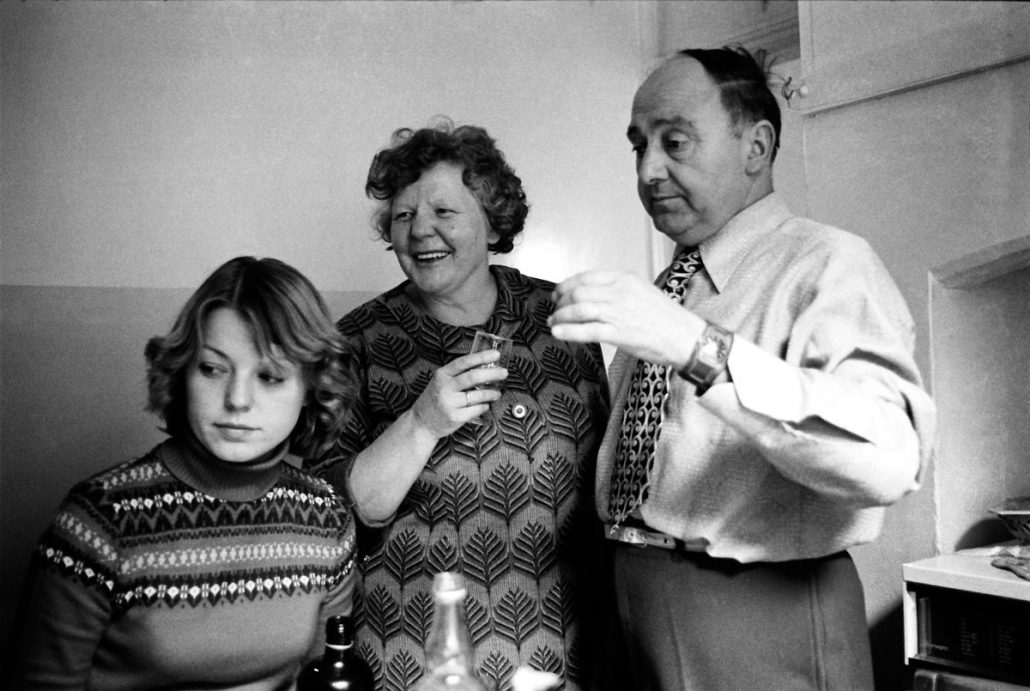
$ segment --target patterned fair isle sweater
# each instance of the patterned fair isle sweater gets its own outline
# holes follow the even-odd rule
[[[423,674],[425,640],[432,616],[431,582],[436,571],[461,571],[468,587],[467,613],[475,651],[475,666],[482,679],[502,690],[511,688],[511,675],[520,664],[560,674],[566,690],[586,688],[593,647],[584,640],[594,587],[604,579],[599,568],[584,576],[601,534],[592,504],[593,470],[600,438],[608,418],[608,389],[600,347],[556,341],[547,327],[553,285],[505,267],[492,266],[499,293],[495,312],[481,328],[514,338],[508,377],[482,426],[466,425],[440,441],[394,518],[359,562],[363,583],[356,605],[358,652],[369,661],[381,690],[404,691]],[[444,325],[412,304],[402,284],[349,313],[338,323],[360,368],[360,392],[337,448],[320,462],[316,469],[346,493],[350,461],[414,402],[438,367],[469,351],[475,328]]]
[[[291,689],[302,662],[322,652],[326,617],[350,612],[354,577],[354,526],[348,506],[328,484],[296,468],[283,452],[263,464],[232,464],[213,458],[197,445],[168,440],[141,458],[102,472],[72,488],[34,554],[8,666],[14,680],[6,688],[31,689]]]

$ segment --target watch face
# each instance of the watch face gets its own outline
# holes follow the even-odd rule
[[[701,346],[699,352],[699,356],[710,362],[717,362],[723,360],[726,356],[727,344],[723,339],[717,336],[709,335]]]
[[[706,328],[697,344],[695,352],[687,366],[681,372],[681,376],[697,386],[705,389],[726,367],[734,334],[710,323]]]

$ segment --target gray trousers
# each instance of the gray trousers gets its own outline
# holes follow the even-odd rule
[[[861,691],[873,689],[873,674],[862,586],[850,555],[845,552],[817,559],[775,563],[744,564],[700,554],[611,543],[615,593],[622,638],[620,647],[629,659],[627,665],[633,691],[794,691],[811,690]]]

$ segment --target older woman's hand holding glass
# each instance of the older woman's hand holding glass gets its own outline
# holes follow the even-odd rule
[[[489,408],[489,404],[500,398],[500,385],[507,376],[507,370],[502,367],[491,366],[499,360],[499,352],[493,349],[476,351],[467,356],[460,357],[437,370],[425,392],[416,400],[411,412],[426,429],[432,430],[437,438],[450,434],[466,423],[475,420]]]

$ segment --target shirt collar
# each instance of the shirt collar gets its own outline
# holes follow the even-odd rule
[[[740,211],[720,230],[700,245],[701,256],[704,266],[716,289],[721,293],[739,264],[759,239],[775,231],[791,214],[784,200],[777,194],[773,192]]]

